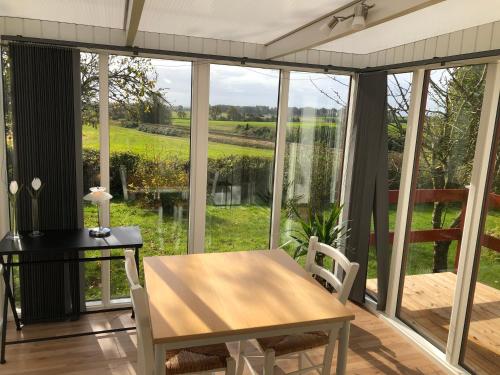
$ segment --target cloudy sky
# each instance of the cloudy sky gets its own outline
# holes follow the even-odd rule
[[[279,70],[253,68],[249,67],[220,65],[211,65],[210,94],[210,105],[221,104],[247,106],[263,105],[273,107],[277,107],[279,80]],[[290,85],[289,106],[325,108],[339,107],[341,103],[346,101],[348,96],[348,86],[349,78],[345,76],[335,76],[322,74],[298,72],[292,72]],[[187,62],[160,60],[152,60],[158,72],[158,86],[167,89],[167,99],[175,106],[179,105],[190,106],[191,96],[191,63]]]

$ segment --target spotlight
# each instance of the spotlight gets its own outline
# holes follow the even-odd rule
[[[329,21],[327,25],[329,29],[333,29],[340,21],[339,17],[333,16],[331,20]]]
[[[357,30],[359,30],[365,27],[366,23],[366,18],[368,14],[368,10],[374,6],[375,5],[366,5],[364,0],[354,6],[354,11],[352,25],[352,29]]]

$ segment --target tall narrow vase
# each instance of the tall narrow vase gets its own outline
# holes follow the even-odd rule
[[[30,234],[31,237],[38,237],[43,235],[43,234],[40,230],[39,221],[38,202],[38,198],[34,197],[31,199],[32,207],[32,231]]]
[[[10,239],[16,240],[21,238],[21,236],[19,235],[17,219],[17,212],[16,199],[11,197],[10,202],[10,231],[8,237]]]

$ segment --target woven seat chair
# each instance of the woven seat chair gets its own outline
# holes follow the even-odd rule
[[[201,374],[222,371],[229,375],[234,375],[236,371],[236,362],[231,356],[226,346],[223,342],[222,344],[218,344],[172,350],[166,352],[165,372],[167,375],[184,374]],[[137,331],[138,365],[138,374],[143,375],[153,375],[155,364],[153,338],[152,333],[148,298],[146,290],[140,284],[134,257],[134,252],[128,249],[125,253],[125,269],[130,286],[130,290],[135,316]]]
[[[242,351],[242,342],[240,344],[237,374],[241,375],[243,371],[245,362],[255,375],[256,372],[252,364],[251,357],[264,357],[264,375],[272,375],[276,364],[276,360],[298,358],[298,370],[293,372],[294,375],[314,371],[326,375],[330,374],[335,343],[341,326],[339,325],[326,332],[316,331],[299,334],[260,338],[256,340],[260,355],[248,355]],[[317,275],[324,279],[335,289],[337,298],[342,304],[346,304],[360,264],[351,262],[337,249],[325,244],[318,242],[318,238],[314,236],[310,238],[305,268],[312,276]],[[315,259],[318,252],[332,259],[335,263],[335,268],[339,267],[346,273],[343,282],[329,270],[316,264]],[[322,363],[314,365],[307,353],[308,350],[325,346],[325,350]],[[304,367],[305,361],[309,362],[309,367]]]

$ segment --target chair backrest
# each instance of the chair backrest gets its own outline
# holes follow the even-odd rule
[[[345,255],[338,250],[328,245],[318,242],[318,238],[314,236],[310,237],[305,269],[313,275],[318,275],[332,285],[337,292],[339,301],[344,304],[346,303],[359,268],[359,263],[350,262]],[[318,265],[315,260],[318,252],[332,258],[335,263],[336,267],[340,267],[346,273],[342,281],[333,273],[329,270]]]
[[[135,261],[134,254],[135,254],[133,250],[125,250],[125,267],[126,273],[130,288],[134,285],[140,285],[139,276],[138,277],[137,266]]]
[[[130,291],[135,314],[135,318],[137,335],[138,374],[143,375],[153,375],[155,363],[154,356],[154,350],[149,305],[147,291],[140,285],[137,284],[130,287]]]

